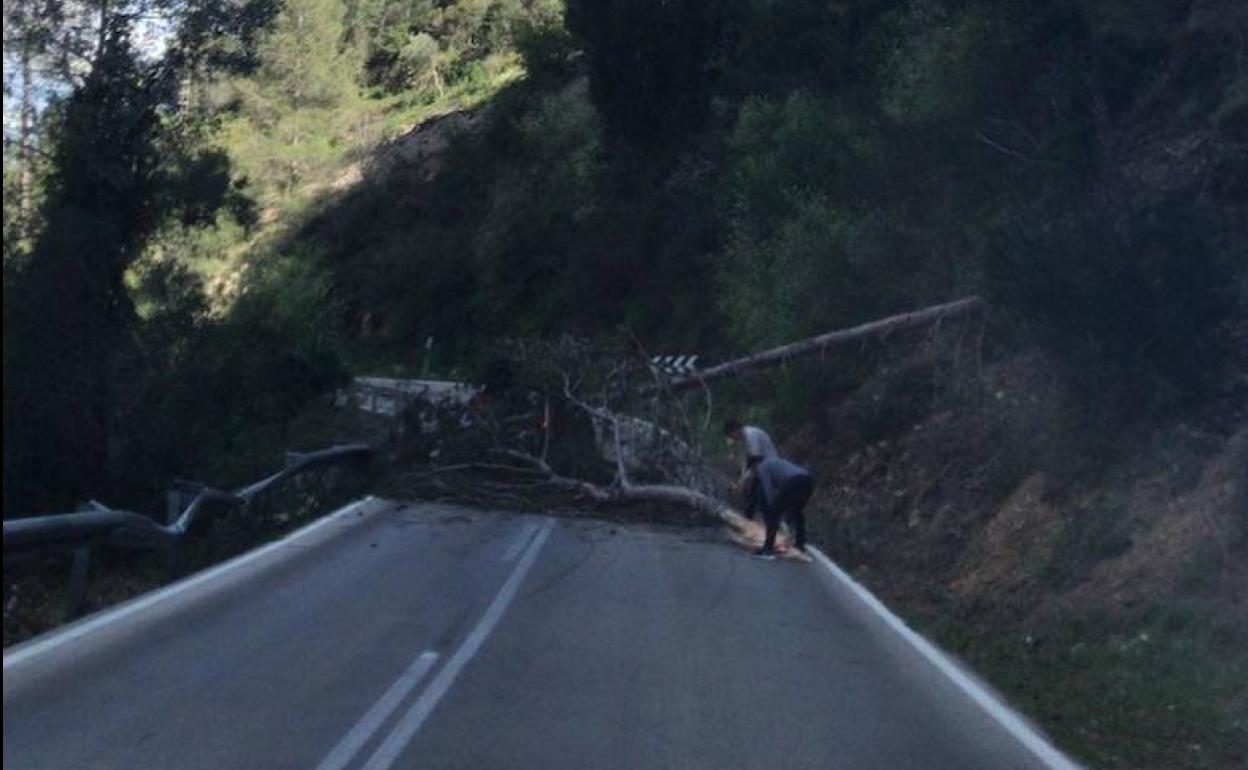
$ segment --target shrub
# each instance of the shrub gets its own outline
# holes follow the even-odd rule
[[[1147,394],[1153,405],[1198,392],[1213,372],[1211,330],[1233,310],[1236,266],[1228,225],[1218,212],[1188,198],[1167,197],[1148,202],[1138,202],[1118,213],[1093,205],[1047,204],[1013,212],[1009,228],[988,267],[993,291],[1001,306],[1013,309],[1028,328],[1097,386],[1093,389],[1110,398]]]

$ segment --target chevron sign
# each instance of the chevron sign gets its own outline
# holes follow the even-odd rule
[[[696,369],[697,355],[677,355],[675,356],[652,356],[651,365],[653,369],[668,375],[683,375],[693,373]]]

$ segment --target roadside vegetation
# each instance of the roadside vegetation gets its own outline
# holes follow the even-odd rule
[[[963,296],[984,297],[985,317],[716,386],[712,419],[691,436],[726,463],[716,425],[730,412],[764,424],[820,479],[813,524],[819,542],[850,570],[1002,688],[1074,754],[1100,768],[1230,768],[1248,762],[1248,570],[1248,53],[1244,4],[1214,0],[1009,0],[868,0],[856,3],[674,0],[195,0],[171,5],[174,35],[158,53],[139,36],[140,0],[6,0],[4,304],[5,516],[67,510],[92,497],[141,510],[163,510],[163,491],[176,476],[241,483],[284,451],[354,428],[328,416],[324,397],[359,373],[492,380],[508,343],[576,338],[633,354],[699,354],[706,363]],[[392,488],[424,469],[399,467]]]

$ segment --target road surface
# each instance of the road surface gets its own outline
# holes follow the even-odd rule
[[[410,768],[681,768],[843,768],[847,770],[1031,770],[1072,766],[992,703],[978,703],[822,565],[759,561],[726,544],[716,530],[682,530],[392,503],[368,499],[257,553],[4,653],[4,757],[5,770],[299,768],[318,770]]]

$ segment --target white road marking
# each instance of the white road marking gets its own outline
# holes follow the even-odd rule
[[[979,706],[995,721],[1030,751],[1048,770],[1081,770],[1081,768],[1042,737],[1016,713],[997,699],[978,682],[959,667],[929,641],[911,629],[871,593],[846,573],[819,549],[812,546],[808,549],[819,563],[833,576],[852,591],[858,599],[878,616]]]
[[[352,513],[376,498],[369,496],[346,506],[315,521],[267,545],[234,558],[214,567],[82,622],[71,626],[42,640],[20,647],[12,653],[4,653],[3,666],[4,671],[147,609],[157,604],[256,560]]]
[[[534,523],[530,523],[521,528],[503,556],[501,561],[508,562],[514,561],[519,555],[527,543],[532,539],[533,535],[538,530],[538,525]]]
[[[546,519],[503,586],[480,620],[455,653],[439,671],[429,686],[402,717],[392,732],[365,764],[363,770],[386,770],[391,767],[449,689],[459,673],[479,650],[510,604],[544,544],[554,524],[554,519]]]
[[[433,652],[423,652],[413,663],[390,687],[317,767],[316,770],[340,770],[348,765],[359,751],[397,709],[434,665],[439,656]]]

